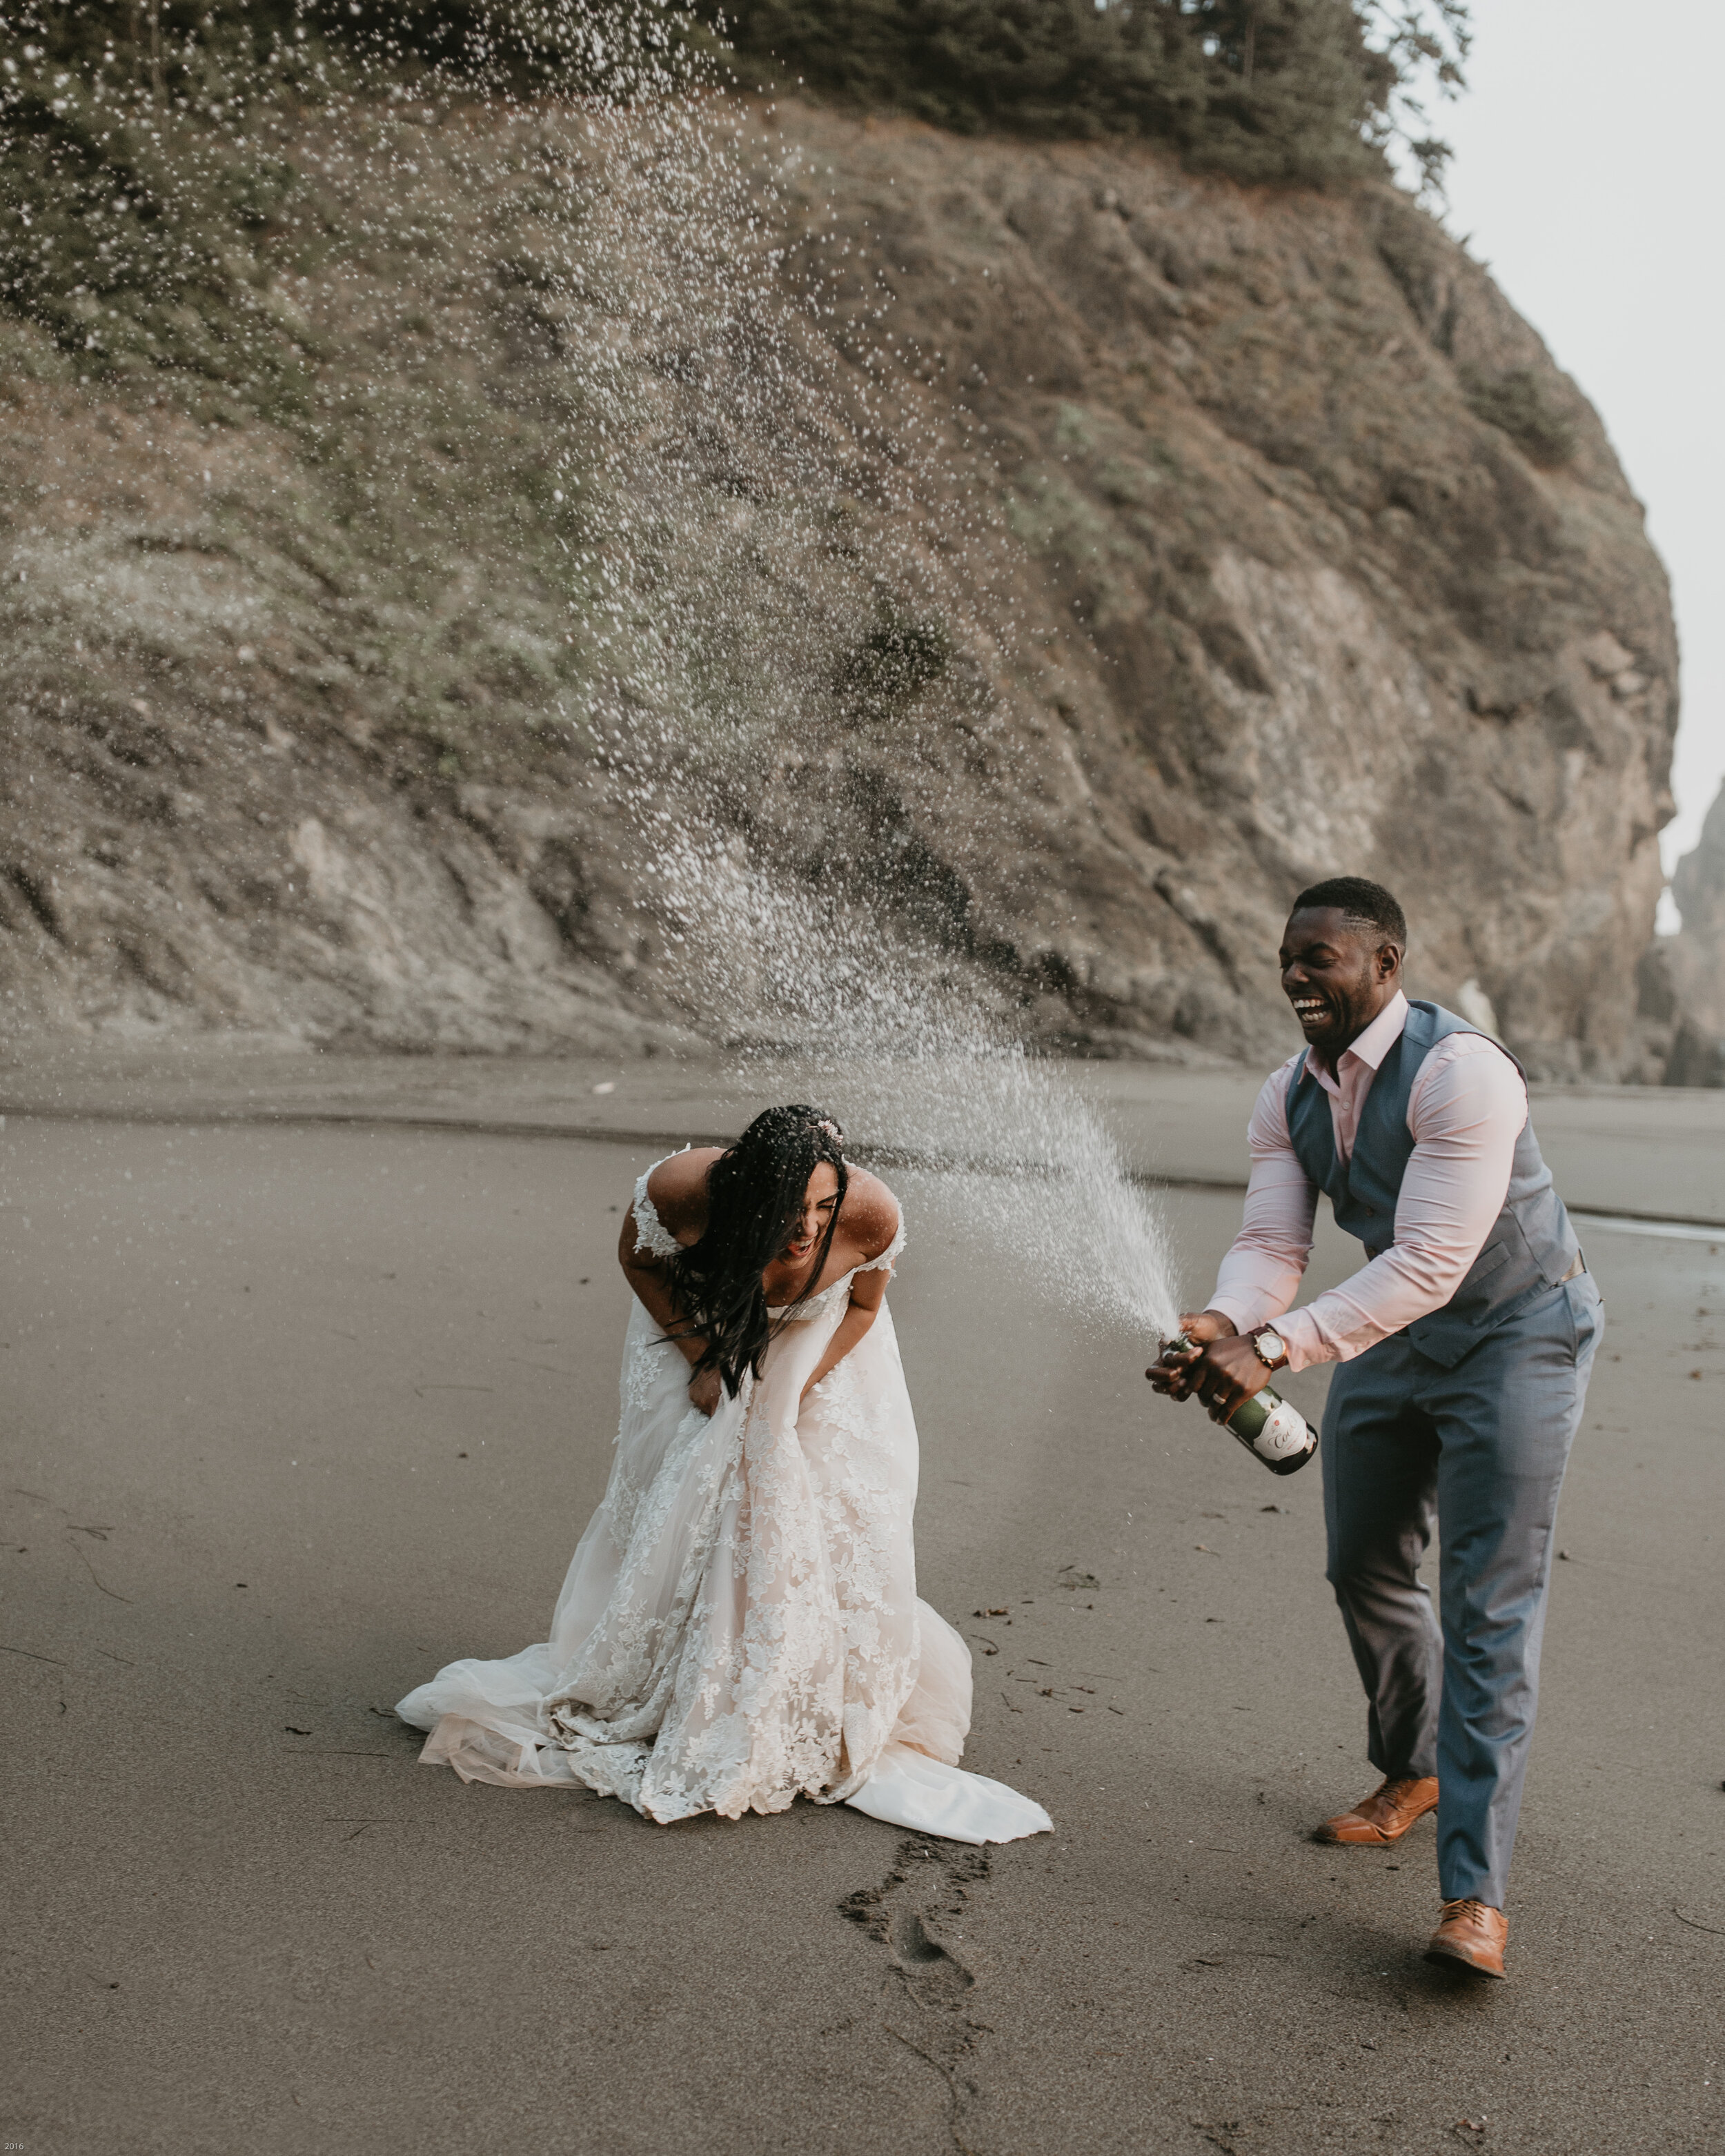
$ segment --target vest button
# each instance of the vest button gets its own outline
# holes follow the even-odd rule
[[[1363,1209],[1368,1216],[1375,1217],[1376,1209],[1369,1204]]]

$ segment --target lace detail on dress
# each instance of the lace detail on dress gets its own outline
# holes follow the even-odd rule
[[[675,1258],[681,1248],[675,1237],[665,1229],[648,1191],[649,1179],[658,1166],[664,1164],[663,1160],[655,1163],[639,1178],[634,1188],[634,1209],[637,1230],[636,1254],[644,1252],[658,1258]]]
[[[638,1338],[632,1332],[626,1337],[620,1380],[620,1399],[625,1414],[643,1414],[649,1410],[664,1373],[663,1353],[675,1353],[657,1332],[656,1328]]]

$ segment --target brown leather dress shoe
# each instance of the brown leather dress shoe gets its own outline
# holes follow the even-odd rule
[[[1313,1838],[1319,1842],[1358,1845],[1386,1846],[1399,1841],[1420,1817],[1436,1808],[1439,1799],[1439,1784],[1436,1777],[1386,1779],[1378,1789],[1349,1812],[1329,1819],[1316,1830]]]
[[[1497,1979],[1504,1978],[1503,1954],[1507,1934],[1507,1919],[1501,1911],[1472,1897],[1444,1902],[1441,1921],[1427,1948],[1425,1958],[1435,1963],[1458,1964],[1481,1974]]]

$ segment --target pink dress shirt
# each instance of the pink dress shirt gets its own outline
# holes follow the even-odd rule
[[[1262,1088],[1247,1128],[1251,1167],[1241,1230],[1223,1260],[1209,1306],[1230,1317],[1241,1333],[1276,1318],[1294,1370],[1328,1361],[1346,1361],[1449,1301],[1472,1265],[1505,1202],[1516,1144],[1529,1114],[1525,1085],[1514,1061],[1484,1035],[1464,1033],[1446,1036],[1426,1055],[1410,1093],[1406,1121],[1414,1143],[1398,1198],[1392,1246],[1342,1284],[1299,1310],[1289,1311],[1310,1256],[1318,1193],[1291,1148],[1285,1103],[1296,1057],[1279,1068]],[[1384,1056],[1404,1028],[1409,1004],[1400,992],[1329,1070],[1311,1055],[1303,1083],[1317,1082],[1328,1093],[1337,1157],[1349,1161],[1365,1100]]]

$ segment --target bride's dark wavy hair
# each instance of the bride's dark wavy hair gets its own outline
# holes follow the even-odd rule
[[[837,1199],[809,1275],[810,1283],[819,1280],[849,1186],[837,1120],[804,1103],[765,1110],[708,1170],[708,1224],[699,1242],[680,1250],[667,1268],[679,1317],[676,1334],[704,1336],[708,1346],[694,1370],[716,1369],[730,1396],[737,1395],[745,1371],[757,1376],[775,1324],[766,1302],[762,1276],[783,1247],[818,1163],[828,1161],[838,1173]]]

